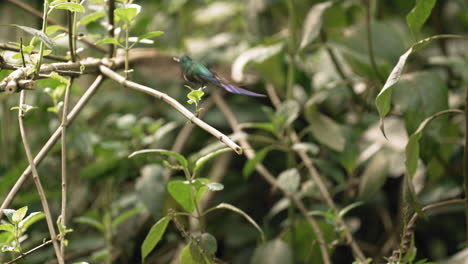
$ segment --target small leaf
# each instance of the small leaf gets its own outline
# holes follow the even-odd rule
[[[143,207],[141,206],[137,206],[139,207],[132,208],[121,214],[116,218],[112,221],[112,228],[115,230],[123,223],[129,218],[138,214],[143,210]]]
[[[244,79],[244,70],[248,63],[253,62],[258,64],[263,62],[282,51],[284,44],[282,43],[278,43],[273,45],[267,46],[258,46],[245,51],[238,56],[232,65],[232,71],[231,69],[232,79],[236,82],[242,82]]]
[[[11,209],[3,209],[3,213],[6,217],[7,215],[7,217],[10,222],[10,223],[14,223],[13,220],[13,216],[15,212],[15,210]]]
[[[434,6],[435,6],[436,0],[416,0],[416,4],[414,8],[409,13],[406,18],[407,23],[411,30],[413,34],[415,34],[419,32],[421,28],[429,17]]]
[[[382,89],[377,96],[375,102],[378,111],[380,116],[381,124],[381,131],[385,134],[383,123],[383,118],[387,115],[390,110],[391,97],[392,91],[393,86],[398,82],[400,78],[407,59],[413,51],[412,47],[406,51],[403,55],[401,55],[398,62],[393,69],[386,81]]]
[[[48,48],[53,49],[54,49],[56,45],[55,44],[52,39],[45,34],[41,31],[33,28],[19,25],[15,24],[0,24],[0,26],[6,26],[15,27],[22,30],[27,33],[36,37],[40,39]]]
[[[204,215],[205,215],[215,210],[221,209],[225,209],[230,210],[241,215],[257,229],[261,236],[262,241],[265,241],[265,235],[263,231],[257,223],[247,214],[240,209],[230,204],[224,203],[222,203],[218,205],[205,211],[203,214]]]
[[[307,143],[301,142],[293,145],[292,148],[294,151],[301,152],[308,152],[312,155],[317,155],[319,151],[319,147],[316,145],[311,143]]]
[[[265,148],[256,153],[255,157],[247,161],[243,168],[243,175],[245,179],[249,178],[252,173],[253,173],[255,169],[257,164],[261,163],[265,158],[269,151],[273,150],[272,149],[271,147],[265,147]]]
[[[159,153],[168,156],[176,158],[182,167],[183,166],[184,168],[188,168],[188,162],[185,157],[180,154],[176,152],[166,150],[162,149],[145,149],[143,150],[142,150],[134,152],[127,157],[130,158],[131,158],[137,155],[147,153]]]
[[[46,34],[49,35],[50,35],[60,30],[64,31],[63,30],[65,29],[61,26],[57,25],[50,25],[52,26],[48,26],[46,30]],[[24,52],[24,49],[23,50]]]
[[[368,199],[380,189],[386,181],[388,169],[388,162],[387,157],[384,152],[378,152],[369,162],[362,175],[359,187],[359,196],[358,194],[359,199]]]
[[[151,252],[156,246],[161,239],[163,235],[164,234],[168,224],[170,222],[171,218],[167,216],[161,218],[158,222],[153,225],[142,244],[141,249],[142,261],[143,263],[145,259]]]
[[[292,168],[282,172],[278,177],[278,186],[282,189],[287,192],[293,193],[297,191],[300,183],[300,177],[299,173],[296,168]]]
[[[125,8],[118,8],[114,10],[114,13],[117,18],[122,20],[123,21],[127,24],[130,24],[131,22],[136,16],[139,12],[139,8],[133,7],[129,7]],[[133,5],[128,5],[131,6],[137,6],[139,5],[131,4]]]
[[[14,232],[14,225],[10,224],[0,224],[0,231],[4,231],[12,233]]]
[[[69,81],[70,80],[62,76],[55,72],[52,72],[48,77],[58,81],[63,84],[68,85]],[[62,95],[58,96],[61,97],[61,96]]]
[[[276,239],[261,245],[255,249],[251,262],[253,264],[293,264],[293,257],[291,249],[288,244],[280,239]]]
[[[193,170],[193,174],[196,175],[200,169],[206,162],[215,157],[223,153],[225,153],[233,150],[230,148],[223,148],[218,150],[217,150],[208,154],[203,156],[196,160],[194,169]]]
[[[345,215],[350,211],[355,208],[364,204],[363,202],[359,201],[354,203],[353,203],[340,210],[338,215],[340,216],[338,217],[344,217],[344,215]]]
[[[144,39],[149,39],[153,38],[158,37],[164,34],[164,32],[162,31],[151,31],[153,32],[149,32],[139,36],[138,37],[136,42],[139,42]]]
[[[99,19],[105,16],[105,13],[102,11],[98,12],[96,12],[85,16],[81,18],[81,19],[79,23],[82,25],[86,25]]]
[[[339,125],[332,119],[327,116],[322,114],[317,111],[315,111],[306,116],[310,124],[310,129],[315,138],[321,143],[329,147],[334,150],[339,152],[343,151],[345,146],[346,140],[343,134]]]
[[[198,190],[196,185],[194,184],[198,181],[193,182],[195,188],[191,189],[192,187],[190,183],[185,181],[177,180],[173,180],[168,183],[167,187],[168,191],[177,203],[181,205],[187,212],[191,213],[195,210],[195,205],[192,197],[194,189],[196,189],[197,197],[197,203],[199,200],[200,196],[198,195],[200,188],[203,184],[199,183]],[[203,186],[204,189],[206,190],[207,187]]]
[[[73,220],[77,223],[85,224],[89,226],[91,226],[97,229],[102,232],[104,232],[105,228],[103,224],[97,220],[93,218],[85,216],[79,216],[81,217],[77,217]]]
[[[18,223],[23,220],[26,215],[28,208],[29,207],[25,206],[15,211],[12,217],[12,220],[14,224]]]
[[[191,243],[190,243],[186,245],[182,251],[182,252],[180,256],[180,264],[201,264],[195,260],[191,253],[190,247],[191,249]]]
[[[276,116],[280,117],[284,117],[285,122],[284,124],[285,126],[289,126],[291,124],[298,118],[300,110],[300,106],[298,102],[294,100],[286,100],[280,107],[276,112]]]
[[[28,229],[28,227],[40,220],[45,218],[45,214],[42,212],[34,212],[30,214],[20,222],[18,226],[26,230]]]
[[[207,183],[209,184],[205,184],[208,188],[208,190],[213,191],[220,191],[224,189],[224,185],[220,183]]]
[[[112,44],[117,46],[121,46],[121,45],[118,41],[117,39],[113,38],[106,38],[102,39],[96,42],[96,45],[101,45]]]
[[[188,103],[194,102],[194,103],[198,105],[201,99],[204,94],[204,92],[200,89],[196,90],[193,90],[187,94],[187,96],[189,99]]]
[[[85,11],[84,7],[80,4],[76,3],[61,3],[54,6],[52,6],[52,8],[57,9],[67,10],[73,12],[84,13]]]
[[[212,235],[208,233],[204,233],[200,235],[199,245],[204,251],[207,255],[212,256],[215,254],[218,248],[217,242],[216,238]]]
[[[460,111],[455,109],[447,109],[449,110],[444,110],[436,113],[427,118],[421,123],[416,131],[410,136],[405,149],[406,159],[405,163],[408,175],[410,180],[412,180],[414,175],[417,171],[419,158],[420,157],[419,152],[419,141],[422,136],[423,131],[430,122],[436,118],[445,114],[452,113],[464,113]]]
[[[318,35],[321,29],[322,25],[322,16],[325,10],[331,6],[332,2],[328,1],[314,5],[309,11],[307,15],[306,19],[304,23],[302,38],[300,46],[301,50],[314,40]]]

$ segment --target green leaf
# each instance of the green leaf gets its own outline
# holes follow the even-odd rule
[[[188,181],[174,180],[169,182],[167,186],[168,191],[171,195],[187,212],[191,213],[195,210],[195,205],[193,200],[192,195],[196,195],[196,203],[200,200],[207,188],[201,181],[209,182],[207,179],[198,179],[194,180],[192,184],[194,188],[192,189],[191,185]]]
[[[121,214],[116,218],[112,221],[112,226],[113,230],[115,230],[123,223],[129,218],[138,214],[143,210],[143,206],[139,206],[128,210]]]
[[[419,141],[422,136],[424,130],[428,124],[436,118],[445,114],[452,113],[462,113],[461,111],[452,109],[444,110],[437,113],[427,118],[420,124],[418,128],[414,133],[410,135],[409,139],[405,148],[406,159],[405,163],[408,175],[410,180],[412,179],[417,170],[418,166],[418,161],[420,156],[420,152]]]
[[[414,8],[409,13],[406,18],[407,23],[411,30],[413,34],[415,34],[419,32],[421,28],[429,17],[434,6],[435,6],[436,0],[416,0],[416,4]]]
[[[187,94],[187,98],[189,98],[189,100],[187,101],[189,104],[196,103],[194,104],[198,105],[201,99],[204,94],[204,92],[200,89],[196,89],[198,90],[193,90]]]
[[[343,217],[350,211],[355,208],[364,204],[363,202],[359,201],[357,202],[355,202],[351,204],[340,210],[338,215],[339,217]]]
[[[293,256],[292,251],[288,244],[283,241],[279,239],[276,239],[261,245],[255,249],[251,262],[253,264],[293,264]]]
[[[136,43],[137,41],[137,43],[144,39],[149,39],[153,38],[158,37],[164,34],[164,32],[162,31],[151,31],[153,32],[148,32],[142,35],[138,36]]]
[[[80,22],[78,22],[82,25],[86,25],[99,19],[105,16],[105,13],[103,11],[99,11],[85,16],[81,18]]]
[[[382,151],[376,154],[369,162],[366,167],[360,179],[361,179],[359,186],[359,199],[368,199],[380,189],[386,181],[388,169],[388,165],[387,155]]]
[[[74,222],[88,225],[97,229],[102,232],[104,232],[105,228],[103,224],[97,220],[91,217],[85,216],[79,216],[81,217],[76,217],[74,220]]]
[[[166,217],[161,218],[158,222],[153,225],[142,244],[141,249],[142,261],[143,263],[145,259],[151,252],[156,246],[161,239],[166,230],[167,226],[171,219],[169,216],[164,216]]]
[[[6,217],[7,215],[7,217],[10,222],[10,223],[14,223],[13,220],[13,216],[15,212],[15,210],[11,209],[3,209],[3,213]]]
[[[322,114],[317,111],[312,111],[307,117],[307,119],[311,125],[310,124],[310,129],[315,138],[321,143],[327,146],[336,151],[340,152],[344,150],[345,145],[346,141],[344,136],[339,125],[332,119],[327,116]]]
[[[274,127],[272,123],[268,122],[256,122],[254,123],[244,123],[240,124],[240,127],[243,128],[251,128],[260,129],[269,132],[273,133],[274,131]]]
[[[316,145],[312,143],[308,143],[300,142],[302,143],[297,143],[292,146],[292,148],[294,151],[301,152],[307,152],[311,154],[312,155],[317,155],[319,152],[319,147]]]
[[[54,49],[56,45],[55,44],[53,40],[41,31],[30,27],[18,25],[16,24],[0,24],[0,26],[6,26],[15,27],[23,31],[40,39],[48,48],[53,49]]]
[[[255,157],[247,161],[243,168],[243,174],[244,178],[248,179],[255,169],[257,164],[261,163],[265,158],[269,151],[273,150],[272,149],[271,147],[266,147],[256,153]]]
[[[113,38],[106,38],[102,39],[96,42],[96,45],[101,45],[112,44],[117,46],[121,46],[121,45],[118,41],[117,39]]]
[[[203,165],[208,161],[213,158],[221,154],[232,151],[232,149],[230,148],[224,148],[217,150],[208,154],[203,156],[196,160],[194,169],[193,170],[193,174],[197,176],[198,172]]]
[[[18,226],[23,229],[26,230],[33,224],[40,220],[45,218],[45,214],[42,212],[34,212],[30,214],[20,222]]]
[[[22,221],[26,215],[28,208],[29,207],[25,206],[15,211],[12,217],[12,220],[14,224],[18,223]]]
[[[284,125],[287,126],[291,125],[294,121],[298,118],[300,110],[300,106],[298,102],[294,100],[287,100],[280,106],[276,112],[276,116],[279,117],[284,117]]]
[[[47,35],[50,35],[60,30],[65,30],[62,26],[56,25],[51,25],[47,27],[46,32]],[[24,49],[23,50],[24,52]]]
[[[220,183],[208,183],[204,185],[207,186],[208,190],[213,191],[220,191],[224,189],[224,185]]]
[[[61,3],[51,7],[54,9],[58,9],[67,10],[73,12],[84,13],[85,11],[84,7],[80,4],[76,3]]]
[[[318,35],[321,29],[322,25],[322,16],[325,10],[334,4],[330,1],[326,2],[320,3],[313,6],[309,11],[305,20],[303,28],[302,38],[299,49],[303,49],[305,47],[315,39]]]
[[[12,233],[14,232],[14,225],[10,224],[0,224],[0,231],[4,231]]]
[[[262,241],[265,241],[265,235],[263,231],[257,223],[247,214],[240,209],[230,204],[224,203],[222,203],[218,205],[205,211],[203,214],[204,215],[205,215],[215,210],[223,209],[230,210],[241,215],[250,223],[257,229],[261,236]]]
[[[258,64],[260,64],[266,61],[270,58],[281,52],[285,44],[281,42],[276,44],[267,46],[258,46],[247,50],[242,53],[237,57],[232,66],[232,79],[237,82],[242,82],[244,79],[244,71],[246,66],[251,62]]]
[[[129,24],[136,16],[139,12],[139,9],[135,7],[128,7],[126,8],[118,8],[114,10],[114,13],[117,18],[123,21],[125,22],[123,23]]]
[[[168,156],[176,158],[182,167],[183,166],[184,168],[188,168],[188,162],[185,157],[180,154],[176,152],[170,151],[163,149],[143,149],[145,150],[136,151],[129,155],[128,158],[131,158],[137,155],[147,153],[159,153]]]
[[[58,81],[63,84],[68,85],[69,81],[70,80],[62,76],[55,72],[52,72],[48,77]],[[62,95],[58,96],[61,97],[61,96]]]
[[[280,173],[278,177],[278,186],[282,189],[287,192],[294,193],[297,191],[300,183],[300,176],[298,170],[295,168],[291,168]]]
[[[202,259],[201,261],[193,257],[190,248],[191,250],[192,243],[190,243],[186,245],[182,251],[180,257],[180,264],[205,264],[204,261]],[[203,262],[201,262],[202,260]]]

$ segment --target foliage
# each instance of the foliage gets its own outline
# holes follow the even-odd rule
[[[64,243],[66,257],[81,256],[69,263],[219,263],[429,263],[447,260],[466,246],[464,209],[456,199],[468,191],[465,147],[466,126],[463,118],[468,77],[467,50],[468,6],[462,1],[417,0],[413,1],[209,0],[123,0],[109,1],[21,0],[25,4],[43,14],[37,17],[11,1],[1,1],[0,86],[0,196],[3,202],[28,165],[15,110],[27,113],[24,120],[32,153],[42,157],[37,168],[51,209],[59,242]],[[39,195],[28,176],[13,200],[3,209],[0,227],[0,261],[6,263],[18,257],[25,258],[24,263],[46,263],[55,258],[51,249],[40,248],[27,255],[22,254],[50,240]],[[171,59],[187,54],[217,73],[222,80],[269,96],[265,99],[232,94],[184,81],[179,65]],[[106,80],[81,109],[71,110],[89,90],[90,80],[103,73],[99,66],[108,67],[123,76],[118,82]],[[16,94],[4,93],[6,86],[23,89],[16,75],[25,76],[37,86],[24,90],[27,102],[20,104]],[[62,159],[66,147],[67,195],[66,218],[60,216]],[[147,90],[121,89],[130,82],[154,89],[167,96],[158,101],[146,95]],[[45,150],[39,150],[54,134],[66,132],[64,143]],[[238,156],[222,142],[227,138],[234,140],[246,155]],[[200,119],[224,136],[216,138],[200,129]],[[172,107],[178,102],[185,107],[182,112],[195,115],[187,120]],[[65,110],[74,115],[72,119],[63,118]],[[45,73],[40,71],[52,65],[52,69]],[[72,68],[73,61],[79,61],[78,67]],[[428,221],[415,221],[422,216]]]

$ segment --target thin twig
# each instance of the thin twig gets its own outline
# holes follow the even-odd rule
[[[18,261],[35,252],[52,243],[54,241],[52,240],[48,240],[41,244],[26,252],[21,254],[21,255],[10,261],[5,263],[6,264],[12,264]]]
[[[85,93],[79,100],[71,111],[68,115],[68,125],[72,122],[94,94],[104,79],[102,75],[99,75],[91,85]],[[31,166],[28,166],[22,174],[18,179],[15,184],[10,190],[8,194],[2,204],[0,208],[0,219],[3,215],[3,209],[7,208],[23,184],[27,177],[31,172]],[[35,166],[39,165],[55,144],[59,140],[62,130],[59,126],[41,149],[34,159],[34,164]]]
[[[114,14],[115,4],[115,0],[109,0],[108,10],[109,28],[108,34],[110,38],[114,38],[115,36],[115,23]],[[109,44],[109,46],[108,57],[111,58],[114,56],[115,50],[115,45],[113,44]]]
[[[27,4],[22,2],[18,0],[6,0],[13,4],[17,6],[35,16],[42,19],[43,15],[41,12],[35,9]],[[84,38],[80,38],[80,41],[84,43],[88,46],[98,51],[103,53],[106,52],[106,49],[102,47],[97,45],[91,41]],[[47,20],[50,24],[54,25],[58,25],[62,27],[64,31],[68,33],[68,30],[63,26],[55,20],[47,16]]]
[[[309,156],[303,151],[297,151],[297,153],[303,162],[307,169],[313,181],[317,186],[322,197],[329,207],[336,212],[338,212],[337,207],[332,198],[321,176],[318,172]],[[338,219],[338,224],[343,227],[343,231],[353,252],[357,258],[361,261],[365,261],[365,257],[362,251],[355,241],[352,235],[350,230],[342,219]],[[269,97],[275,98],[271,102],[279,102],[279,98],[276,93],[276,91],[272,85],[268,84],[266,88]],[[294,130],[291,130],[290,136],[293,144],[301,143],[297,134]],[[280,107],[280,105],[275,105],[276,109]]]
[[[381,84],[385,83],[385,79],[380,73],[378,69],[374,54],[372,35],[371,12],[371,3],[372,1],[367,0],[363,0],[365,4],[366,8],[366,20],[367,38],[367,42],[369,57],[373,70],[376,75]]]
[[[177,101],[168,95],[154,89],[125,79],[125,78],[109,68],[105,66],[101,65],[100,69],[103,74],[113,80],[119,83],[125,87],[138,91],[142,92],[160,99],[170,105],[179,112],[192,122],[217,138],[227,146],[233,149],[238,155],[242,154],[242,149],[233,141],[230,138],[197,117],[191,112]]]
[[[468,240],[468,86],[466,87],[465,106],[465,136],[464,157],[464,188],[466,200],[465,207],[465,221],[466,235],[467,235],[466,239]]]
[[[330,256],[328,250],[326,241],[320,227],[317,222],[314,218],[310,216],[305,206],[302,201],[295,195],[280,188],[284,195],[290,199],[295,205],[306,219],[309,224],[316,235],[324,264],[331,264]],[[243,132],[236,118],[230,109],[219,94],[218,90],[214,90],[212,95],[218,107],[227,119],[234,132],[239,134],[243,133]],[[256,164],[256,170],[268,183],[274,187],[277,187],[278,185],[276,178],[271,174],[267,168],[260,163]],[[245,155],[249,160],[255,158],[255,153],[248,142],[244,137],[241,137],[240,142],[241,146],[243,147]]]
[[[33,159],[27,138],[26,131],[24,127],[24,114],[21,108],[24,104],[25,100],[25,91],[23,90],[20,94],[20,104],[19,102],[20,109],[18,115],[18,117],[20,132],[27,158],[32,170],[33,179],[37,188],[38,193],[41,201],[50,235],[54,248],[57,259],[60,264],[64,264],[63,258],[60,253],[60,249],[58,244],[56,240],[56,236],[53,219],[51,214],[45,193],[43,188],[35,165]]]

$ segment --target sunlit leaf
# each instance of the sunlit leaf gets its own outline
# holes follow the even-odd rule
[[[102,39],[96,42],[96,45],[100,45],[111,44],[118,46],[122,46],[121,45],[118,41],[117,39],[113,38],[106,38]]]
[[[163,149],[143,149],[145,150],[136,151],[129,155],[128,157],[131,158],[137,155],[148,153],[157,153],[172,157],[176,158],[180,164],[181,165],[186,168],[188,167],[188,161],[180,154],[176,152],[170,151]]]
[[[0,26],[6,26],[15,27],[22,30],[27,33],[36,37],[40,39],[48,48],[53,49],[54,49],[56,45],[55,44],[53,40],[51,38],[41,31],[34,28],[19,25],[15,24],[0,24]]]
[[[171,219],[169,216],[164,216],[166,217],[161,218],[158,222],[153,225],[142,244],[141,249],[142,261],[143,263],[145,259],[151,252],[156,246],[161,239],[166,230],[167,226]]]
[[[81,18],[80,22],[78,22],[82,25],[86,25],[99,19],[105,16],[105,13],[103,11],[99,11],[85,16]]]
[[[208,154],[203,156],[196,160],[194,169],[193,170],[193,174],[197,176],[198,172],[203,165],[208,161],[213,158],[221,154],[232,151],[232,149],[230,148],[224,148],[217,150]]]
[[[55,9],[60,9],[67,10],[73,12],[84,13],[85,11],[84,7],[80,4],[76,3],[71,3],[72,2],[68,3],[61,3],[51,7]]]
[[[302,39],[300,45],[301,50],[314,40],[318,35],[321,29],[322,23],[322,16],[325,10],[331,6],[332,2],[328,1],[326,2],[320,3],[313,6],[309,11],[306,18],[304,23],[302,35]]]
[[[251,263],[260,264],[293,264],[293,255],[291,249],[288,244],[283,241],[279,239],[276,239],[263,244],[255,249],[252,259]]]
[[[295,193],[298,189],[300,182],[300,176],[298,170],[295,168],[291,168],[280,173],[278,177],[278,186],[284,190],[291,193]]]
[[[230,204],[224,203],[222,203],[205,211],[204,214],[207,214],[215,210],[224,209],[230,210],[237,213],[241,215],[257,229],[261,236],[262,241],[265,241],[265,235],[263,231],[260,227],[250,216],[240,209]]]
[[[410,11],[406,18],[407,23],[413,33],[414,34],[418,33],[423,25],[429,17],[434,6],[435,6],[436,0],[416,0],[416,4],[414,8]]]

